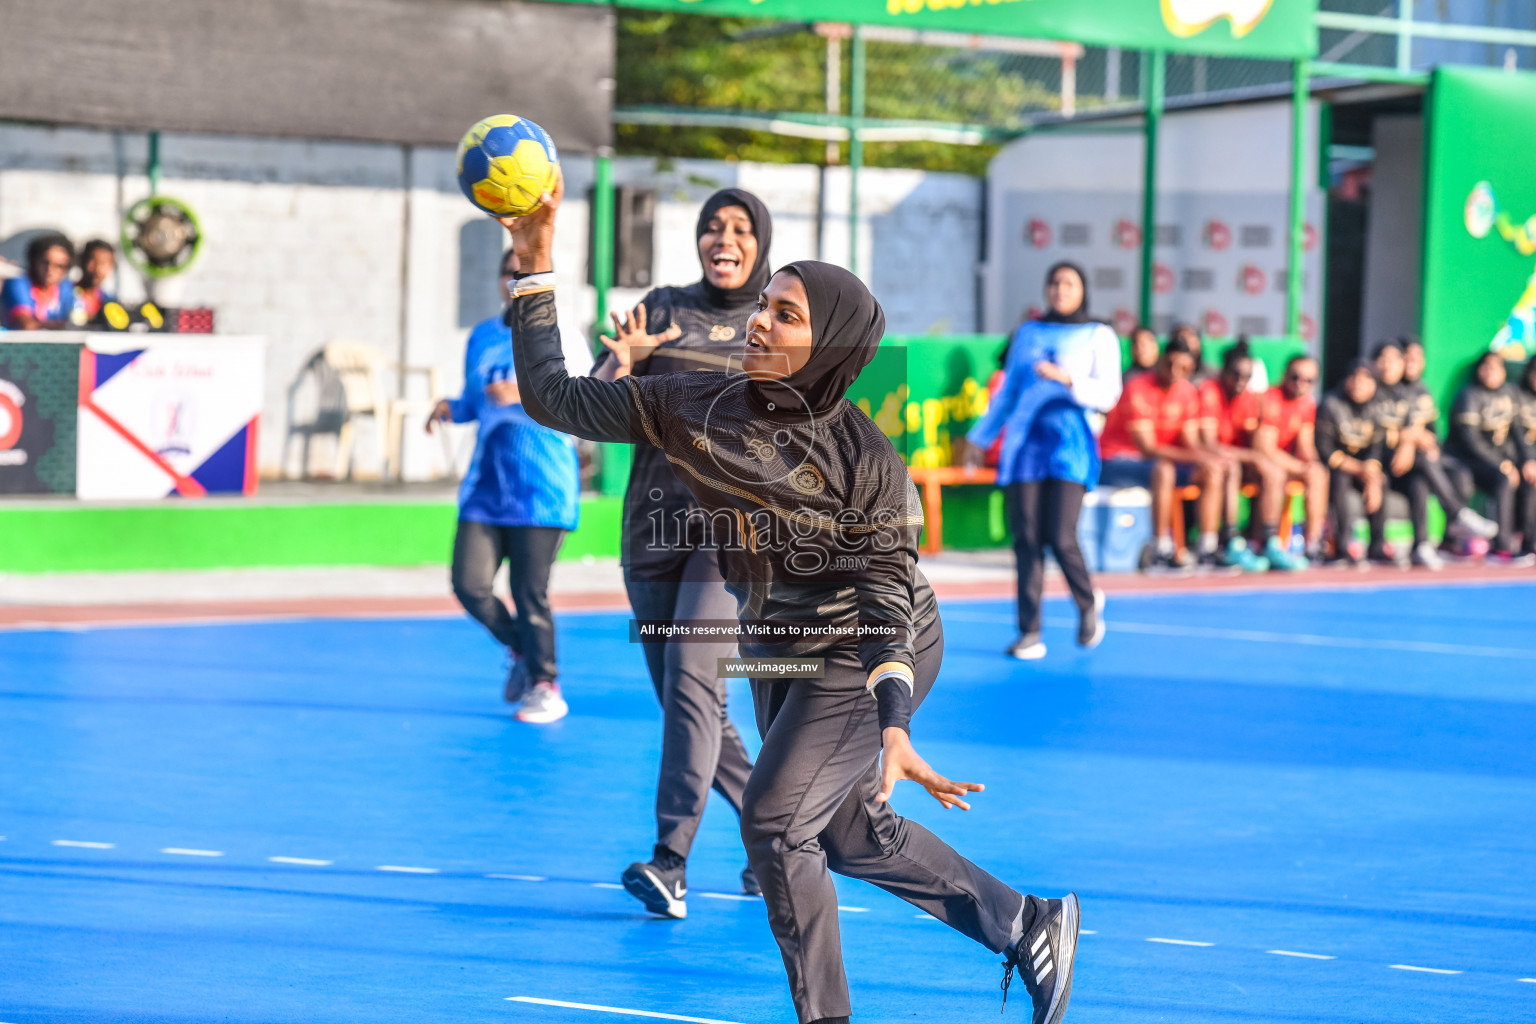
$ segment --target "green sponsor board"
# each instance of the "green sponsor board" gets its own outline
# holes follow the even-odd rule
[[[1440,66],[1435,72],[1430,95],[1426,168],[1422,329],[1427,359],[1426,383],[1447,409],[1477,355],[1491,348],[1516,361],[1531,357],[1536,326],[1536,178],[1529,143],[1536,135],[1536,74]]]
[[[981,34],[1005,35],[1079,42],[1091,45],[1221,55],[1278,58],[1311,57],[1316,51],[1315,0],[623,0],[622,6],[726,16],[806,21],[843,22]],[[608,0],[574,0],[578,2],[604,2]]]

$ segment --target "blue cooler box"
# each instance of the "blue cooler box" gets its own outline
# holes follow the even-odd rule
[[[1152,539],[1151,495],[1144,487],[1100,488],[1086,494],[1078,526],[1079,544],[1091,572],[1132,572],[1138,570],[1141,551]]]

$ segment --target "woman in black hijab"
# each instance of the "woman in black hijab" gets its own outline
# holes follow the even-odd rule
[[[551,253],[559,186],[536,213],[507,222],[527,277],[519,280],[508,314],[525,408],[540,423],[598,441],[646,441],[664,452],[707,515],[731,525],[719,554],[727,587],[736,599],[744,657],[815,659],[821,670],[765,667],[750,683],[763,745],[744,794],[741,829],[787,971],[800,1022],[846,1022],[850,1008],[840,949],[837,898],[828,869],[878,885],[1005,956],[1004,990],[1017,967],[1034,1003],[1034,1024],[1057,1024],[1068,1002],[1078,926],[1077,897],[1053,900],[1021,895],[964,858],[923,827],[894,814],[887,801],[897,780],[916,780],[946,807],[968,808],[965,797],[983,787],[942,778],[915,753],[909,738],[910,715],[933,686],[942,654],[943,633],[932,591],[915,563],[922,518],[916,490],[885,434],[845,399],[846,389],[874,355],[884,331],[883,311],[862,283],[847,271],[811,260],[789,264],[771,279],[750,322],[739,374],[657,374],[614,382],[568,376],[559,352]]]
[[[736,643],[655,639],[642,642],[647,666],[663,712],[663,738],[656,799],[657,832],[652,859],[631,864],[620,877],[626,889],[656,915],[685,918],[686,863],[712,787],[738,812],[752,761],[728,715],[725,681],[717,677],[718,659],[734,655]],[[707,199],[698,217],[695,241],[704,276],[691,286],[655,288],[630,314],[613,314],[616,333],[593,375],[606,380],[699,370],[722,371],[739,350],[757,298],[768,281],[772,223],[765,205],[749,191],[725,188]],[[621,549],[627,594],[638,622],[683,623],[731,619],[736,609],[718,570],[714,523],[704,516],[662,451],[646,443],[636,447],[625,497]],[[759,890],[749,867],[742,872],[742,891],[755,896]]]

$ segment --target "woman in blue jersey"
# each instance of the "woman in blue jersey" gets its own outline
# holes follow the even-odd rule
[[[510,331],[499,314],[477,325],[467,340],[463,396],[437,403],[427,429],[444,420],[479,423],[475,452],[461,486],[451,577],[454,593],[464,608],[509,650],[510,665],[504,689],[505,700],[520,704],[515,716],[519,721],[541,724],[560,720],[569,712],[559,685],[548,584],[553,561],[566,532],[577,527],[579,474],[576,444],[570,436],[536,424],[522,408],[513,365]],[[573,332],[563,338],[568,372],[575,377],[588,374],[593,359],[580,335]],[[492,590],[493,579],[503,561],[508,562],[510,590],[517,613],[515,618]],[[500,283],[505,298],[518,266],[510,250],[503,258]]]
[[[1122,389],[1119,339],[1107,325],[1089,319],[1085,274],[1075,263],[1055,264],[1046,275],[1047,314],[1022,324],[1008,342],[1003,386],[968,435],[967,462],[972,462],[1002,433],[1005,439],[998,463],[998,483],[1005,491],[1017,565],[1019,638],[1005,652],[1024,661],[1042,658],[1047,651],[1040,637],[1044,547],[1051,547],[1080,611],[1078,644],[1089,649],[1103,640],[1103,593],[1094,589],[1075,534],[1084,496],[1098,482],[1099,460],[1093,421],[1116,405]]]

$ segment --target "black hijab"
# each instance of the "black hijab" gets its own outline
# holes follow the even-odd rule
[[[1052,265],[1045,276],[1045,283],[1047,288],[1058,270],[1067,269],[1077,274],[1082,285],[1082,300],[1077,309],[1069,314],[1062,314],[1050,308],[1038,319],[1042,322],[1078,324],[1089,322],[1088,310],[1089,304],[1088,284],[1086,274],[1081,266],[1071,261],[1061,261]]]
[[[847,391],[876,353],[884,333],[885,320],[882,308],[859,277],[840,267],[819,261],[797,261],[780,269],[798,275],[806,291],[811,322],[812,349],[805,365],[784,380],[754,380],[749,391],[762,407],[772,402],[777,418],[802,418],[808,413],[819,420],[840,410]]]
[[[696,226],[696,244],[707,231],[710,220],[721,209],[732,206],[739,206],[747,211],[757,243],[757,254],[747,280],[741,287],[733,289],[721,289],[712,284],[706,275],[701,281],[704,291],[713,305],[729,308],[755,302],[770,280],[769,255],[772,237],[772,220],[767,208],[757,196],[743,189],[729,188],[715,192],[705,203],[701,210]]]

